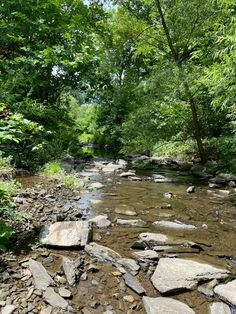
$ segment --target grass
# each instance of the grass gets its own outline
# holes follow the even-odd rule
[[[67,188],[74,190],[80,190],[83,186],[83,182],[79,177],[78,173],[72,171],[68,173],[62,168],[59,162],[55,161],[48,163],[44,166],[43,175],[49,179],[50,180],[56,180],[60,182],[61,184]]]

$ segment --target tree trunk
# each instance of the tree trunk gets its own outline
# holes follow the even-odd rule
[[[194,130],[195,140],[196,140],[198,149],[199,155],[202,161],[206,160],[200,132],[200,126],[197,113],[197,110],[194,98],[190,90],[188,83],[186,82],[184,77],[183,76],[183,81],[186,97],[191,109]],[[172,57],[176,64],[180,72],[182,72],[182,66],[181,61],[179,57],[178,51],[175,48],[172,40],[170,34],[170,32],[166,23],[164,15],[162,9],[161,5],[160,0],[155,0],[156,5],[160,16],[161,22],[167,41],[169,47],[171,52]]]

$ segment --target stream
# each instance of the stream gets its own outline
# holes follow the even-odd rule
[[[164,234],[174,243],[192,241],[196,245],[188,246],[172,245],[163,250],[158,251],[159,258],[164,257],[177,257],[190,259],[230,270],[232,279],[236,273],[236,225],[235,188],[209,189],[207,182],[168,168],[154,168],[150,170],[137,170],[134,178],[120,176],[120,171],[101,171],[101,167],[109,162],[99,159],[93,164],[88,164],[80,175],[90,183],[101,182],[101,188],[85,189],[77,203],[77,207],[86,212],[87,217],[91,218],[105,214],[112,223],[109,228],[95,228],[93,234],[93,241],[113,250],[126,258],[134,258],[132,246],[140,234],[149,232],[153,233]],[[121,292],[116,287],[120,283],[119,274],[115,274],[116,268],[110,264],[106,264],[92,259],[86,262],[90,265],[96,263],[97,270],[88,274],[88,279],[71,288],[73,297],[71,303],[77,309],[76,313],[146,313],[144,309],[139,295],[129,288]],[[194,289],[190,291],[182,291],[170,294],[174,299],[184,302],[198,314],[209,314],[209,304],[218,299],[216,296],[206,295]],[[150,273],[154,271],[157,263],[153,260],[149,263],[143,263],[138,278],[149,297],[161,296],[159,292],[155,289],[150,280]],[[82,253],[75,250],[71,251],[52,249],[48,252],[53,256],[53,262],[47,265],[47,271],[60,274],[61,255],[74,259]],[[31,188],[38,184],[42,184],[42,179],[38,177],[24,177],[19,179],[25,188]],[[178,228],[164,225],[167,221],[194,226],[196,228]],[[124,220],[137,220],[142,222],[141,226],[127,224],[123,225],[118,224],[119,219]],[[153,179],[155,175],[163,176],[171,182],[156,183]],[[195,193],[187,193],[187,187],[195,185]],[[125,295],[131,296],[131,302],[124,299]],[[163,224],[152,224],[157,221],[164,222]],[[24,257],[24,255],[17,258],[17,262]],[[130,170],[129,166],[121,171]],[[43,255],[37,259],[43,261]],[[59,312],[54,313],[68,313],[65,311]],[[32,252],[25,256],[32,256]],[[234,313],[233,306],[230,313]]]

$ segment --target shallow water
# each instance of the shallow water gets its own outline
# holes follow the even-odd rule
[[[107,214],[109,219],[113,222],[118,218],[127,219],[140,219],[146,222],[146,227],[119,226],[113,223],[111,227],[105,230],[97,229],[94,233],[94,240],[100,244],[110,247],[125,257],[132,257],[132,251],[131,246],[141,232],[154,232],[163,233],[175,240],[190,240],[202,246],[202,251],[186,250],[175,252],[178,257],[186,257],[200,261],[205,261],[217,266],[229,268],[236,275],[236,201],[234,188],[230,190],[230,196],[226,196],[223,192],[218,196],[219,191],[209,189],[206,182],[197,179],[193,177],[180,174],[176,171],[172,171],[168,169],[142,171],[136,173],[143,181],[132,181],[114,174],[95,173],[90,180],[104,183],[104,189],[87,191],[82,196],[79,202],[81,208],[87,209],[91,217],[101,214]],[[89,281],[80,283],[77,298],[72,299],[74,303],[83,306],[83,294],[91,293],[95,299],[105,298],[114,304],[115,308],[118,307],[118,301],[112,299],[111,293],[115,278],[108,277],[115,269],[110,265],[102,264],[97,280],[101,280],[100,276],[107,277],[107,285],[102,295],[97,293],[95,288],[89,286]],[[196,291],[175,294],[174,298],[183,301],[194,309],[197,314],[203,314],[208,313],[208,304],[215,299],[203,295]],[[196,229],[190,230],[165,228],[153,225],[153,221],[161,221],[159,220],[178,221],[196,226]],[[159,295],[145,276],[141,271],[139,278],[146,289],[148,296],[155,296]],[[152,174],[161,174],[173,179],[174,183],[155,183],[149,179]],[[27,177],[20,180],[25,187],[40,183],[41,177]],[[136,211],[136,216],[115,213],[117,209]],[[185,190],[193,183],[196,187],[195,193],[189,194]],[[170,198],[163,197],[165,192],[172,192],[174,197]],[[123,308],[118,313],[125,313],[127,309]],[[138,301],[139,299],[136,294],[129,290]],[[62,253],[68,256],[74,253]],[[100,201],[95,204],[90,200]],[[142,309],[136,313],[144,313]]]

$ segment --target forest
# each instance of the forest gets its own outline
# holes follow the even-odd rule
[[[199,314],[205,314],[210,302],[226,299],[232,311],[236,308],[235,297],[225,297],[218,282],[235,277],[235,269],[236,139],[236,0],[0,0],[0,309],[5,313],[70,313],[76,308],[73,313],[143,313],[143,307],[149,308],[149,295],[153,296],[155,288],[161,293],[174,293],[174,298],[185,302]],[[46,223],[59,224],[63,222],[85,226],[87,241],[81,258],[71,261],[77,252],[73,243],[71,253],[49,250],[43,246],[39,233]],[[172,259],[176,262],[178,280],[183,280],[185,267],[197,272],[195,277],[185,280],[193,291],[185,296],[175,294],[179,286],[167,289],[165,274],[171,267]],[[111,261],[109,266],[93,264],[99,253],[93,252],[100,244],[88,242],[91,226],[96,230],[93,240],[111,247],[101,249],[101,261]],[[214,265],[225,267],[219,270],[206,263],[207,275],[198,274],[201,263],[194,264],[191,257],[207,255]],[[93,299],[103,281],[117,282],[116,287],[105,288],[106,298],[97,297],[99,302]],[[118,267],[113,258],[121,259],[127,253],[136,258],[128,266],[137,268],[126,274],[127,260]],[[91,289],[80,298],[76,296],[75,284],[80,284],[79,279],[85,284],[91,281]],[[42,276],[50,282],[40,291],[30,278]],[[131,295],[122,295],[123,310],[118,309],[118,294],[127,291],[122,289],[122,280]],[[153,231],[154,227],[171,234],[151,234],[148,245],[147,234],[139,232]],[[66,263],[74,270],[72,285],[66,277]],[[214,286],[200,286],[200,290],[196,290],[197,284],[214,278]],[[163,287],[155,280],[154,265],[163,279]],[[57,302],[50,299],[55,294],[61,309],[70,312],[56,312]],[[189,254],[191,260],[176,258],[158,258],[164,256],[177,257]],[[130,242],[135,240],[137,250],[142,246],[143,252],[134,252]],[[26,296],[22,302],[17,294],[18,287]],[[164,161],[168,163],[166,173],[158,163]],[[96,149],[108,159],[97,159]],[[136,282],[142,277],[147,291]],[[153,242],[157,239],[160,252],[156,253]],[[116,312],[109,308],[105,299],[112,302]],[[56,270],[59,256],[64,266]],[[57,288],[48,287],[55,280]],[[35,268],[43,272],[39,275],[34,273]],[[176,282],[174,273],[170,286]],[[68,233],[69,240],[72,234],[77,227]],[[55,273],[48,270],[52,264]],[[186,313],[195,313],[190,307]],[[46,311],[48,303],[53,307]],[[123,225],[129,225],[128,232]],[[130,221],[126,216],[134,216]],[[62,288],[60,296],[56,293]]]

